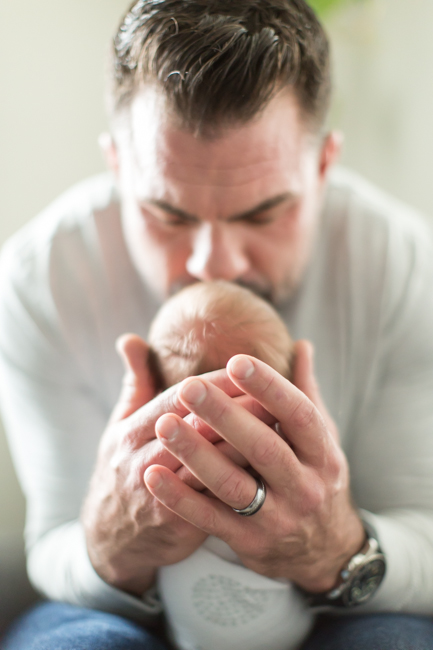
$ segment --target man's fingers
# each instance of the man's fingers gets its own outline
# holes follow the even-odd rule
[[[157,464],[166,467],[175,473],[181,470],[181,462],[166,449],[156,437],[154,440],[152,440],[137,452],[137,461],[136,463],[142,476],[145,470],[152,465]]]
[[[165,413],[173,413],[185,418],[189,411],[178,398],[178,385],[173,386],[155,397],[153,380],[148,364],[148,358],[149,346],[138,335],[128,334],[118,338],[118,350],[124,362],[126,371],[121,395],[109,422],[117,422],[122,421],[122,426],[130,447],[135,450],[155,438],[154,426],[159,417]],[[229,378],[225,368],[202,375],[230,397],[238,398],[244,394]],[[214,440],[219,437],[211,433],[208,426],[204,428],[210,437],[214,436]]]
[[[179,388],[179,398],[189,410],[195,413],[243,455],[254,469],[259,472],[267,483],[277,489],[280,484],[289,485],[295,485],[299,477],[300,466],[290,446],[269,426],[265,424],[242,406],[211,384],[198,377],[185,380]],[[204,476],[198,476],[202,481]]]
[[[156,465],[145,471],[144,480],[149,491],[165,506],[173,512],[198,528],[211,535],[215,535],[226,541],[240,533],[239,524],[240,517],[227,506],[216,499],[209,498],[186,485],[175,475],[166,468]]]
[[[324,418],[309,398],[295,386],[266,364],[252,357],[245,355],[237,355],[230,360],[227,367],[229,376],[246,392],[257,400],[268,411],[273,414],[279,423],[282,432],[293,447],[299,460],[319,465],[323,464],[329,447],[330,435]]]
[[[155,438],[155,424],[159,417],[166,413],[173,413],[183,418],[188,414],[188,410],[178,398],[178,385],[175,385],[157,396],[147,404],[134,413],[127,419],[123,420],[119,425],[124,428],[124,436],[125,440],[134,451]]]
[[[244,508],[253,500],[256,490],[256,482],[251,476],[221,452],[218,448],[196,432],[186,421],[171,414],[167,414],[159,419],[156,425],[156,432],[159,439],[165,447],[203,483],[215,496],[228,505],[235,508]]]
[[[234,398],[235,402],[251,413],[257,418],[267,425],[272,426],[276,423],[276,419],[268,412],[254,399],[248,395],[243,394]],[[196,415],[193,413],[189,413],[184,419],[199,433],[208,440],[214,444],[222,440],[221,436],[212,429],[212,427]]]
[[[240,467],[245,468],[249,467],[248,461],[231,445],[224,440],[219,441],[221,442],[214,443],[219,452],[223,454],[234,463]],[[202,491],[206,486],[198,479],[194,475],[188,468],[182,465],[180,467],[177,471],[167,464],[160,461],[157,462],[160,463],[176,472],[177,476],[187,485],[198,491]],[[180,464],[179,460],[172,458]]]
[[[243,395],[243,391],[237,385],[233,383],[231,379],[228,375],[227,370],[225,368],[218,370],[209,372],[202,375],[201,376],[208,381],[232,398],[236,398]]]
[[[137,441],[132,445],[136,448],[155,438],[154,426],[158,418],[165,413],[173,413],[183,418],[190,412],[179,399],[178,395],[179,383],[164,391],[131,415],[125,423],[125,431],[129,431],[131,435]],[[243,394],[242,390],[231,381],[228,377],[226,369],[222,369],[202,375],[210,382],[231,397],[238,397]]]
[[[317,408],[324,418],[335,440],[338,441],[338,430],[323,401],[318,384],[315,377],[314,368],[314,346],[308,341],[304,340],[300,340],[295,343],[294,365],[292,373],[292,378],[293,384],[309,398]]]
[[[135,334],[125,334],[116,341],[116,349],[122,360],[125,371],[120,397],[113,411],[110,421],[115,422],[126,418],[148,402],[153,398],[155,394],[154,381],[150,371],[148,363],[149,353],[149,346],[145,341]]]

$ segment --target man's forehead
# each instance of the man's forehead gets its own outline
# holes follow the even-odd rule
[[[263,176],[278,173],[279,169],[283,174],[297,166],[302,157],[307,139],[306,132],[300,123],[297,105],[291,94],[286,93],[275,98],[260,116],[249,123],[225,129],[213,138],[200,137],[179,127],[165,106],[163,98],[154,89],[146,89],[132,101],[130,117],[130,146],[140,171],[147,173],[157,169],[159,174],[191,184],[207,182],[211,184],[224,186],[252,182]]]

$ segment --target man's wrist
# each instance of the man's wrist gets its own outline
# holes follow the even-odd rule
[[[137,597],[141,598],[144,593],[154,586],[156,579],[157,567],[145,567],[141,566],[138,568],[136,563],[132,567],[130,559],[125,567],[125,560],[118,563],[107,557],[103,563],[100,558],[88,548],[89,558],[95,571],[106,583],[115,588]],[[96,555],[98,561],[94,560]]]
[[[353,556],[362,550],[366,542],[367,537],[363,523],[357,511],[353,511],[349,525],[344,528],[344,537],[341,533],[335,540],[332,548],[327,548],[327,554],[323,553],[314,567],[310,567],[309,575],[303,575],[301,580],[295,580],[299,588],[303,591],[311,593],[323,593],[331,590],[339,583],[341,570],[345,567]]]
[[[149,590],[155,586],[156,578],[156,569],[151,568],[147,574],[140,570],[140,576],[120,581],[116,581],[116,583],[112,583],[113,586],[132,595],[142,598]]]
[[[350,530],[351,532],[350,539],[348,535],[344,551],[341,554],[334,566],[332,578],[326,587],[320,591],[324,592],[333,591],[340,583],[342,578],[341,574],[348,565],[351,559],[365,549],[368,540],[368,536],[363,522],[357,511],[353,512],[354,516]]]
[[[376,532],[370,524],[362,521],[365,532],[365,541],[361,549],[351,557],[339,572],[338,578],[332,588],[320,593],[312,593],[301,588],[300,590],[310,606],[315,607],[329,606],[350,608],[367,602],[377,590],[381,583],[385,574],[386,566],[385,557],[380,547]]]

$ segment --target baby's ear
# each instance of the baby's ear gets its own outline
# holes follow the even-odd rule
[[[147,364],[148,370],[152,376],[155,394],[158,394],[164,390],[169,387],[165,379],[161,364],[160,358],[157,353],[155,349],[151,346],[149,346],[148,353],[148,357]]]
[[[155,384],[149,361],[150,353],[150,347],[144,340],[137,335],[133,334],[124,334],[116,342],[116,349],[122,360],[125,372],[124,374],[120,396],[110,419],[111,422],[120,420],[126,418],[151,400],[156,394]]]
[[[290,349],[288,354],[287,363],[287,370],[285,374],[285,378],[294,383],[294,378],[293,380],[295,361],[296,363],[295,355],[296,351],[295,346],[296,348],[295,344],[293,344]]]

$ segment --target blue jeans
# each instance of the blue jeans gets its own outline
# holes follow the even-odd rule
[[[168,650],[169,645],[155,634],[132,622],[114,615],[80,608],[58,603],[44,603],[33,608],[13,625],[1,646],[2,650]],[[433,620],[424,617],[396,614],[378,614],[376,615],[359,615],[343,617],[320,617],[311,635],[302,647],[302,650],[433,650]]]
[[[331,616],[320,616],[310,636],[300,650],[433,650],[433,619],[426,617],[401,614],[373,614],[369,615]]]
[[[115,615],[59,603],[47,603],[38,604],[14,623],[0,645],[0,650],[168,650],[169,646],[161,641],[156,634],[131,621]]]

